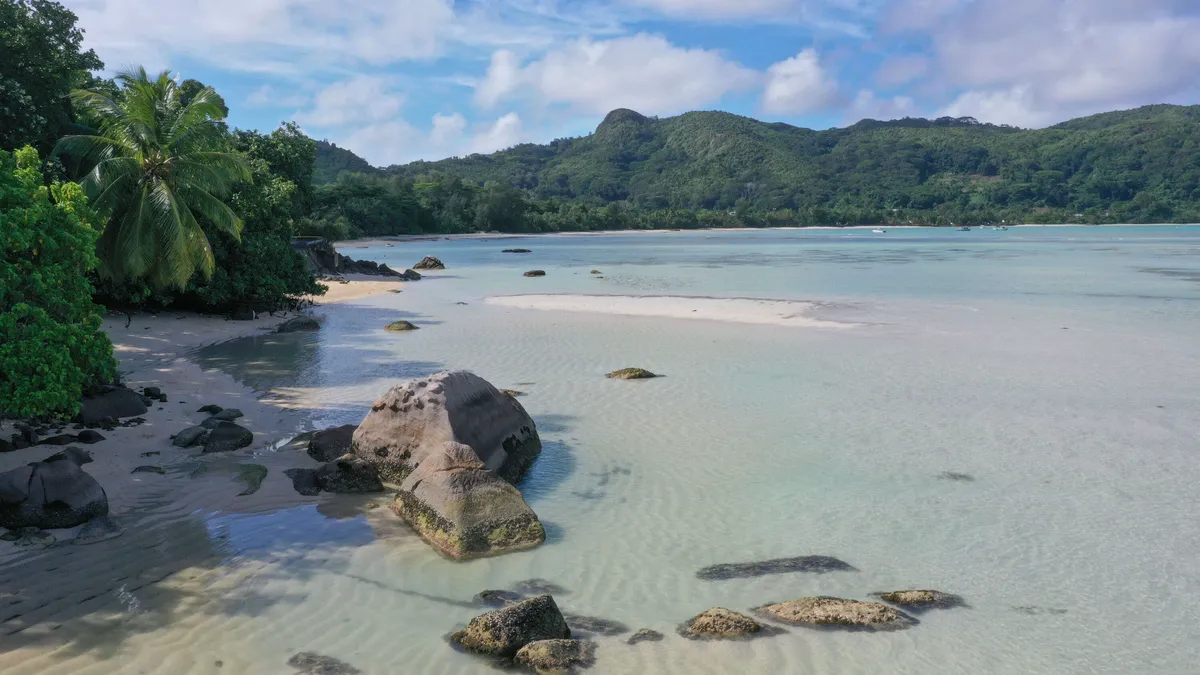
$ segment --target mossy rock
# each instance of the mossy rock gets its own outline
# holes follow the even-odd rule
[[[525,272],[523,276],[528,277],[542,277],[546,276],[546,272],[543,270],[533,270]]]
[[[763,606],[755,610],[760,615],[789,624],[844,628],[875,629],[890,629],[903,628],[915,623],[913,619],[893,607],[882,603],[823,597],[809,597]]]
[[[388,324],[385,329],[391,332],[403,332],[419,330],[419,327],[408,321],[401,320]]]
[[[648,370],[640,368],[624,368],[610,373],[605,376],[611,379],[629,380],[650,379],[655,378],[660,376]]]
[[[682,636],[691,639],[744,639],[768,632],[768,627],[746,615],[724,608],[710,609],[694,617],[682,626],[679,631]]]
[[[541,675],[569,672],[576,667],[587,668],[594,664],[596,647],[595,642],[571,639],[551,639],[532,642],[519,649],[515,657],[515,662]]]
[[[957,595],[934,590],[904,590],[892,592],[873,594],[877,597],[888,603],[902,607],[911,611],[919,612],[931,609],[944,609],[968,606],[963,598]]]
[[[452,634],[451,639],[465,649],[477,653],[512,658],[525,646],[538,641],[570,638],[571,632],[551,595],[544,595],[503,607],[473,618],[465,629]]]

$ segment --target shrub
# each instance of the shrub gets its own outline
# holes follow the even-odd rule
[[[114,379],[116,368],[110,341],[101,330],[100,308],[92,302],[92,289],[86,275],[99,264],[94,250],[99,233],[89,224],[95,220],[79,185],[72,183],[43,184],[37,152],[28,146],[14,155],[0,150],[0,415],[23,416],[75,412],[85,386]]]

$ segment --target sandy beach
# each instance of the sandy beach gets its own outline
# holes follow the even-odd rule
[[[722,298],[679,296],[644,296],[548,294],[540,295],[495,296],[485,299],[488,304],[512,308],[554,311],[595,313],[614,315],[701,320],[811,328],[849,328],[856,324],[818,319],[812,314],[821,308],[821,303],[747,298]]]

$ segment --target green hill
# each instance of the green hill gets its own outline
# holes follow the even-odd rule
[[[637,210],[734,210],[745,213],[834,211],[844,215],[835,220],[880,220],[901,212],[922,222],[959,218],[1061,219],[1081,214],[1090,221],[1170,222],[1200,220],[1200,106],[1158,105],[1082,118],[1037,131],[980,123],[970,118],[908,119],[885,122],[866,120],[849,127],[817,131],[720,112],[694,112],[663,119],[646,117],[628,109],[609,113],[593,134],[543,145],[525,144],[497,153],[388,167],[374,172],[421,182],[439,174],[458,176],[470,184],[499,183],[519,188],[530,198],[598,207],[614,203]],[[341,151],[319,153],[317,174],[327,181],[337,174],[332,159],[353,170]]]

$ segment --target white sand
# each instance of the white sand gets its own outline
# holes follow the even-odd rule
[[[813,328],[848,328],[856,324],[817,319],[812,314],[821,306],[817,303],[781,300],[670,296],[562,295],[534,295],[496,296],[485,299],[488,304],[523,309],[597,313],[627,316],[638,316],[717,321]]]

